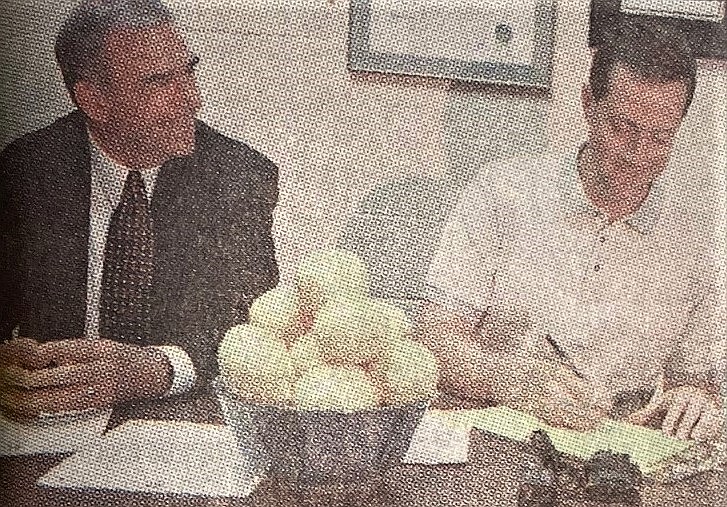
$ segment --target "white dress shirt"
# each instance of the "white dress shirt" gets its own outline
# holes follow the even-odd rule
[[[85,337],[92,339],[99,339],[99,308],[103,275],[104,253],[111,217],[120,200],[129,170],[112,160],[92,141],[91,146],[91,193],[89,246],[88,257],[87,299],[85,326]],[[193,363],[188,355],[180,346],[158,346],[157,349],[164,353],[169,360],[173,370],[173,382],[167,396],[180,394],[190,389],[196,381],[196,374]],[[155,184],[159,171],[159,167],[141,171],[149,203],[153,195]]]
[[[577,146],[567,152],[555,152],[494,163],[483,170],[464,191],[446,223],[440,245],[428,272],[428,282],[433,290],[432,298],[476,322],[486,322],[487,315],[505,314],[517,322],[525,322],[531,331],[510,344],[516,353],[529,354],[549,345],[541,339],[548,333],[579,371],[614,394],[631,389],[651,387],[664,371],[688,379],[721,372],[724,365],[724,306],[720,300],[714,262],[725,249],[710,238],[707,215],[698,210],[698,201],[683,202],[681,182],[665,174],[653,186],[643,205],[631,216],[612,222],[590,202],[584,191],[577,170]],[[497,331],[496,336],[512,336],[506,329]]]

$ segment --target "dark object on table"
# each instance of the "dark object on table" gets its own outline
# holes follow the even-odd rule
[[[622,502],[628,502],[632,497],[638,501],[639,491],[642,481],[642,476],[638,467],[631,462],[627,454],[615,454],[603,451],[599,451],[585,463],[585,468],[587,479],[585,487],[587,496],[600,501],[608,501],[613,498],[617,498]]]
[[[553,507],[572,500],[593,501],[605,503],[617,503],[621,505],[640,505],[639,489],[642,483],[642,475],[637,466],[632,463],[627,454],[616,454],[606,451],[600,451],[588,460],[582,460],[568,456],[556,450],[546,432],[538,430],[532,434],[528,443],[529,448],[522,481],[518,494],[518,507]]]

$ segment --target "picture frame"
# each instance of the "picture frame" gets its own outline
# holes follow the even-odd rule
[[[551,80],[555,19],[554,0],[482,0],[478,3],[464,0],[404,0],[397,2],[386,0],[351,0],[348,48],[348,64],[351,71],[379,72],[444,78],[456,80],[549,89]]]
[[[727,59],[727,15],[723,16],[721,21],[698,19],[684,15],[675,14],[658,16],[666,22],[673,25],[686,35],[698,59]],[[622,12],[622,0],[591,0],[589,35],[589,46],[596,47],[607,37],[611,27],[616,26],[621,19],[632,17],[650,16],[655,14],[638,13],[633,10]],[[627,6],[640,3],[640,2],[627,1]],[[674,2],[668,1],[663,5],[667,6]],[[656,1],[651,3],[656,5]]]

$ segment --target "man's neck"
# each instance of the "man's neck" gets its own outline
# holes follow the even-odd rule
[[[159,161],[151,154],[144,152],[143,148],[139,146],[134,146],[134,153],[129,153],[128,143],[112,133],[89,122],[88,128],[91,140],[105,155],[118,164],[126,168],[134,170],[145,170],[160,166],[163,161]]]
[[[651,185],[641,186],[615,181],[607,176],[599,167],[591,148],[587,142],[580,151],[578,157],[578,170],[579,178],[588,199],[598,208],[604,211],[610,223],[633,214],[639,209],[648,196]]]

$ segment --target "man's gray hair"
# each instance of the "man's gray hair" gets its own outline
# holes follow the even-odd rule
[[[111,31],[128,28],[142,28],[174,22],[174,17],[161,0],[83,0],[70,14],[63,24],[56,38],[55,53],[65,84],[73,101],[75,102],[74,86],[79,80],[91,78],[94,74],[99,72],[102,63],[101,59],[106,37]]]

